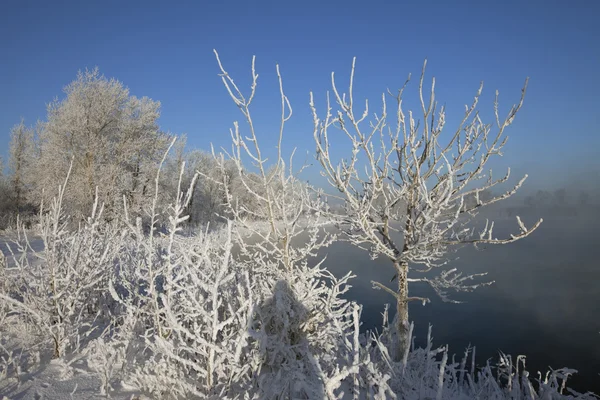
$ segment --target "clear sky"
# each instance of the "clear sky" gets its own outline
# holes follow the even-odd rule
[[[313,90],[322,111],[326,92],[330,87],[330,71],[347,80],[352,58],[357,56],[356,97],[369,97],[375,107],[383,90],[399,88],[410,71],[417,77],[424,58],[428,57],[428,75],[437,77],[437,98],[448,105],[450,125],[472,98],[481,80],[485,82],[482,111],[489,116],[495,89],[499,89],[504,113],[518,99],[525,76],[531,78],[525,105],[510,131],[503,164],[513,165],[518,173],[527,170],[537,181],[561,179],[588,167],[599,170],[600,116],[600,2],[591,0],[469,1],[456,0],[408,1],[212,1],[165,2],[141,1],[4,1],[0,5],[0,153],[6,158],[10,128],[23,117],[28,125],[45,118],[45,107],[54,97],[63,97],[62,88],[75,78],[78,70],[98,66],[104,75],[121,80],[135,96],[147,96],[162,103],[161,129],[175,133],[187,133],[189,146],[208,149],[211,142],[218,146],[229,144],[228,130],[234,120],[242,118],[222,87],[212,49],[218,50],[226,67],[240,85],[248,88],[251,56],[256,55],[260,78],[254,114],[266,147],[273,149],[280,109],[274,63],[280,63],[286,90],[295,111],[286,136],[287,149],[297,145],[301,152],[312,151],[312,123],[308,102],[308,91]],[[409,105],[415,105],[416,81],[407,91]]]

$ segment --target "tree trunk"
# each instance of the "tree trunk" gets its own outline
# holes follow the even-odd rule
[[[407,279],[408,271],[408,262],[404,261],[397,261],[394,264],[396,270],[398,282],[397,301],[397,313],[395,321],[396,338],[397,342],[395,346],[395,350],[393,356],[395,361],[401,361],[403,358],[406,351],[409,347],[412,339],[409,336],[409,331],[410,327],[409,323],[408,306],[408,283]]]
[[[95,176],[94,178],[95,161],[93,153],[87,151],[85,157],[86,169],[88,185],[89,196],[90,196],[88,203],[85,209],[81,210],[81,212],[86,213],[90,213],[93,204],[95,200]]]

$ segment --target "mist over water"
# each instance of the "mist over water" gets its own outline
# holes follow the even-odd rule
[[[479,217],[496,220],[494,236],[502,239],[519,230],[513,213],[518,212],[527,227],[541,217],[545,219],[539,229],[527,238],[512,244],[496,246],[480,246],[480,250],[467,246],[450,255],[451,261],[446,268],[456,267],[467,273],[488,272],[487,279],[494,281],[493,285],[480,288],[472,293],[461,293],[450,297],[464,304],[443,303],[426,284],[413,284],[409,285],[410,295],[428,297],[433,301],[425,307],[416,301],[410,305],[410,318],[415,324],[416,345],[425,345],[429,323],[433,325],[434,345],[449,345],[450,351],[460,358],[469,344],[477,346],[476,355],[478,365],[483,365],[489,358],[494,364],[498,359],[498,350],[515,356],[523,354],[527,356],[527,368],[532,375],[537,377],[537,371],[567,367],[580,371],[568,381],[575,390],[600,392],[600,249],[597,232],[600,221],[600,208],[593,206],[577,207],[575,216],[570,215],[575,207],[525,207],[514,201],[489,210]],[[390,320],[395,313],[394,299],[385,292],[372,289],[371,280],[379,281],[393,288],[396,283],[389,283],[394,271],[391,262],[383,257],[372,261],[367,252],[356,248],[349,243],[337,242],[325,250],[328,256],[325,266],[338,276],[352,270],[356,277],[347,296],[363,305],[363,330],[381,327],[384,304],[390,303]]]

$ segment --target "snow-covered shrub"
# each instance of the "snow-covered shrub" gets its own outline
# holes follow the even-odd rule
[[[102,341],[95,342],[94,346],[102,347],[108,342],[122,351],[101,351],[105,355],[120,354],[121,360],[100,356],[99,364],[121,364],[125,370],[121,377],[150,395],[163,398],[234,398],[243,393],[250,398],[275,398],[286,394],[312,397],[333,392],[354,367],[359,349],[349,338],[358,336],[359,312],[355,305],[341,297],[348,288],[350,274],[338,280],[319,265],[309,266],[306,258],[318,248],[317,231],[311,230],[314,236],[303,245],[280,247],[276,235],[256,241],[241,232],[231,220],[223,231],[201,232],[193,237],[179,235],[182,223],[188,218],[183,214],[191,195],[191,189],[184,193],[178,185],[179,193],[166,213],[170,222],[164,234],[144,234],[139,222],[134,225],[124,218],[128,240],[117,257],[119,267],[109,290],[128,318],[117,317]],[[106,384],[116,374],[107,367],[96,368]],[[157,220],[158,211],[153,209],[149,211],[151,221]],[[127,349],[133,349],[133,357],[127,357]]]
[[[247,343],[249,323],[253,307],[253,284],[247,272],[230,259],[231,240],[222,243],[214,241],[210,236],[201,234],[194,243],[175,240],[169,243],[170,260],[157,261],[155,265],[163,277],[160,289],[152,288],[147,291],[156,291],[156,304],[148,305],[139,293],[127,298],[118,295],[117,290],[112,291],[129,311],[144,323],[129,328],[137,329],[144,342],[144,350],[148,357],[141,367],[131,362],[129,377],[139,388],[151,394],[162,398],[217,397],[228,395],[234,388],[237,393],[243,383],[252,379],[252,352]],[[171,275],[165,272],[172,266]]]
[[[323,217],[324,204],[318,192],[300,180],[299,175],[305,166],[295,171],[292,164],[294,152],[288,157],[283,154],[282,142],[285,125],[292,115],[292,108],[284,91],[280,72],[277,66],[281,102],[279,139],[277,156],[270,164],[261,151],[257,130],[254,124],[250,107],[256,92],[258,75],[252,62],[252,81],[249,94],[245,96],[227,72],[216,53],[223,83],[227,92],[247,122],[247,133],[236,123],[231,131],[232,149],[215,156],[222,170],[231,162],[237,167],[239,183],[246,192],[244,203],[228,190],[227,181],[221,182],[226,194],[227,212],[234,222],[238,259],[249,266],[250,274],[258,277],[260,302],[252,328],[252,339],[259,341],[262,364],[259,382],[262,398],[336,398],[343,395],[342,381],[357,373],[360,360],[358,339],[360,310],[358,306],[342,297],[349,287],[348,282],[352,277],[351,272],[339,279],[330,274],[315,257],[320,249],[328,246],[336,237],[325,229],[328,223]],[[257,172],[253,174],[245,174],[244,159],[250,160]]]
[[[19,257],[13,255],[15,267],[6,272],[12,292],[3,291],[0,295],[0,306],[9,307],[11,311],[11,318],[18,319],[39,333],[41,343],[51,342],[54,358],[64,357],[66,353],[79,350],[81,343],[97,326],[97,317],[107,313],[109,299],[106,295],[106,285],[113,270],[114,258],[120,244],[119,231],[106,226],[102,220],[102,207],[96,202],[89,218],[75,229],[70,229],[68,217],[64,215],[62,205],[63,197],[68,180],[68,175],[48,210],[41,206],[39,231],[45,249],[40,252],[34,251],[29,241],[26,231],[22,230],[21,240],[17,241],[17,250],[23,254]]]
[[[0,336],[0,381],[4,380],[8,378],[12,375],[17,375],[17,380],[20,371],[21,365],[21,358],[23,354],[22,352],[17,352],[7,349],[4,345],[2,338]]]
[[[123,360],[126,358],[125,347],[119,345],[118,341],[110,342],[111,338],[108,336],[101,336],[89,342],[89,343],[83,351],[87,364],[88,368],[96,374],[100,378],[101,384],[99,392],[103,395],[109,395],[114,381],[119,375]]]

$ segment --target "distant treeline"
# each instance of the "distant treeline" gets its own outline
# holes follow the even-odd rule
[[[194,186],[193,196],[187,212],[190,216],[188,223],[196,225],[214,221],[227,214],[226,196],[230,196],[250,210],[262,207],[248,192],[264,190],[257,175],[241,169],[232,162],[215,159],[213,155],[199,150],[185,151],[185,136],[180,137],[164,162],[158,182],[157,171],[174,135],[161,131],[157,122],[160,115],[160,103],[146,97],[139,98],[131,95],[120,81],[106,78],[95,69],[79,73],[76,79],[63,89],[66,97],[48,104],[47,119],[30,128],[23,120],[12,128],[8,164],[8,174],[3,174],[4,168],[0,158],[0,230],[16,224],[17,215],[28,224],[35,220],[42,204],[49,205],[71,168],[70,178],[65,191],[63,207],[74,222],[90,214],[96,197],[104,209],[105,218],[110,219],[123,213],[126,204],[128,215],[145,217],[145,211],[150,207],[158,184],[158,201],[165,204],[176,196],[181,168],[185,161],[185,171],[181,177],[181,190],[187,190],[196,172],[200,174]],[[240,174],[246,174],[245,185],[240,182]],[[275,181],[271,190],[278,190]],[[256,181],[256,187],[249,187]]]
[[[529,215],[535,214],[545,217],[573,217],[581,214],[600,213],[600,208],[592,202],[591,196],[587,191],[569,192],[563,187],[552,192],[544,190],[539,190],[533,195],[526,196],[523,201],[523,205],[515,205],[503,208],[502,211],[509,217]]]

